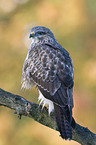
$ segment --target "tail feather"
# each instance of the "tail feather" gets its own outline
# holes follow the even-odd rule
[[[71,140],[72,138],[72,134],[71,121],[70,112],[68,108],[68,106],[63,107],[57,106],[59,105],[54,104],[55,112],[56,119],[58,128],[62,138],[66,140],[68,139]]]

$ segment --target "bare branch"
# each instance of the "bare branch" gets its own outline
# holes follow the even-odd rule
[[[18,95],[15,95],[11,93],[5,91],[1,89],[0,90],[0,105],[5,106],[16,111],[13,113],[17,114],[20,120],[22,115],[33,118],[35,120],[40,123],[53,129],[58,131],[55,118],[54,112],[50,114],[50,115],[49,117],[48,110],[45,106],[43,110],[42,111],[42,106],[40,105],[39,107],[39,105],[32,102],[30,102],[22,97]],[[81,144],[82,145],[96,145],[96,134],[92,133],[89,129],[79,125],[80,124],[76,124],[75,130],[74,128],[72,131],[72,140],[74,140]]]

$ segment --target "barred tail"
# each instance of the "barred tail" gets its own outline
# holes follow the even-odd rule
[[[54,104],[55,112],[56,119],[58,128],[62,138],[66,140],[68,139],[71,140],[72,138],[72,130],[71,126],[72,118],[72,114],[71,114],[67,105],[63,107],[57,106],[59,105]]]

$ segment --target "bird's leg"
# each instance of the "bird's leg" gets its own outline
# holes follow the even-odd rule
[[[25,109],[26,107],[26,111],[29,115],[31,107],[30,102],[29,104],[27,101],[26,105]]]

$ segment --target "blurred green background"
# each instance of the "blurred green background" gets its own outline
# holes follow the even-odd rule
[[[0,87],[5,90],[22,96],[31,101],[37,102],[38,91],[34,88],[26,91],[22,90],[21,91],[22,68],[24,60],[26,56],[29,46],[30,42],[28,39],[29,32],[32,26],[41,25],[48,27],[52,30],[60,44],[69,51],[74,63],[75,76],[74,97],[74,104],[73,115],[77,122],[82,125],[88,127],[92,131],[96,133],[96,46],[95,48],[96,42],[96,0],[49,0],[0,0]],[[17,119],[17,115],[14,115],[12,110],[8,109],[9,108],[0,107],[0,145],[47,145],[76,145],[80,144],[74,141],[69,142],[64,141],[59,137],[59,133],[51,129],[40,124],[29,118],[23,116],[21,120]]]

